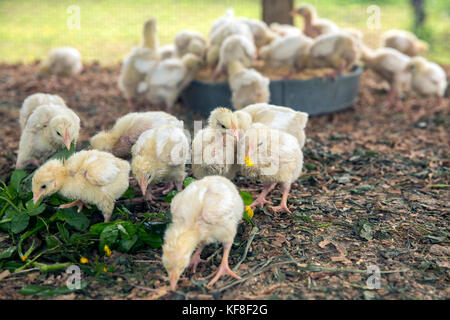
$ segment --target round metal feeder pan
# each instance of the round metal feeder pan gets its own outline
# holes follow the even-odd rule
[[[270,81],[270,104],[289,107],[295,110],[306,112],[310,115],[317,115],[331,113],[348,108],[353,104],[358,92],[360,79],[363,69],[357,66],[351,73],[338,76],[336,81],[329,79],[315,78],[304,80],[290,79],[276,80]],[[230,87],[227,82],[223,82],[217,83],[194,80],[182,93],[181,98],[184,104],[198,113],[204,116],[208,116],[212,110],[219,106],[224,107],[232,107]]]

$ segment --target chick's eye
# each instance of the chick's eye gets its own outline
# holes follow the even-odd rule
[[[41,188],[44,189],[46,188],[46,185],[42,185]]]
[[[259,147],[260,146],[264,143],[262,142],[260,142],[257,146]]]
[[[57,131],[57,135],[60,136],[61,136],[60,132]]]

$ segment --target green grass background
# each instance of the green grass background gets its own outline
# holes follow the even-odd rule
[[[255,18],[261,18],[261,0],[130,0],[38,0],[0,0],[0,61],[9,63],[28,62],[44,58],[52,47],[63,46],[73,46],[79,49],[84,61],[98,60],[103,64],[109,64],[121,61],[131,48],[140,42],[142,24],[148,18],[153,16],[158,19],[159,36],[161,44],[171,43],[175,34],[182,29],[195,29],[206,35],[212,22],[223,13],[226,8],[233,6],[237,15]],[[387,0],[379,1],[357,0],[310,0],[309,3],[315,5],[320,16],[331,19],[341,26],[359,28],[364,34],[365,43],[376,48],[381,33],[386,30],[396,28],[411,30],[413,23],[413,12],[408,0]],[[450,0],[426,0],[426,8],[428,15],[425,27],[419,31],[419,36],[430,43],[431,50],[427,57],[442,64],[450,64]],[[366,24],[369,15],[366,11],[368,6],[374,4],[381,7],[381,29],[369,30]],[[67,8],[71,5],[78,5],[81,11],[80,19],[81,29],[68,29],[67,22],[69,15]],[[296,25],[301,26],[302,22],[300,18],[295,18]],[[297,5],[303,1],[295,1]]]

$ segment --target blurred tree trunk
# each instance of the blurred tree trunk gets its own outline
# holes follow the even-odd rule
[[[275,22],[281,23],[282,24],[286,24],[293,25],[293,18],[290,14],[290,11],[292,11],[294,2],[293,0],[262,0],[262,11],[263,21],[269,24]]]
[[[426,18],[425,7],[424,9],[425,1],[426,0],[410,0],[415,12],[414,30],[418,30],[424,23]]]

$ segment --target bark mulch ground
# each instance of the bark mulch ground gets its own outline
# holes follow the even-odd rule
[[[359,95],[353,107],[341,113],[310,118],[307,127],[307,142],[304,148],[305,170],[292,189],[289,205],[293,214],[275,214],[267,209],[254,211],[257,229],[244,222],[240,227],[230,257],[231,268],[240,263],[238,271],[243,280],[221,279],[211,291],[206,288],[207,276],[218,267],[222,252],[220,246],[210,246],[203,253],[208,262],[199,266],[196,274],[185,272],[175,293],[157,289],[165,285],[160,249],[147,249],[131,255],[114,252],[108,261],[116,267],[115,273],[96,279],[79,293],[58,297],[64,299],[130,299],[149,298],[172,299],[192,298],[201,299],[448,299],[450,295],[449,276],[449,175],[450,101],[448,97],[442,102],[448,107],[438,110],[425,99],[412,97],[405,101],[405,112],[394,112],[386,105],[387,95],[386,85],[373,73],[367,71],[363,74]],[[41,80],[36,77],[37,65],[0,65],[0,179],[7,180],[15,162],[20,134],[18,119],[19,109],[25,97],[36,92],[58,93],[82,118],[81,144],[99,130],[110,127],[118,117],[128,112],[126,102],[116,85],[120,66],[103,67],[95,63],[87,66],[79,77],[62,79],[52,78]],[[0,298],[24,299],[17,291],[28,284],[63,285],[67,275],[62,272],[49,274],[31,273],[12,275],[0,280]],[[366,272],[370,265],[381,270],[380,288],[371,290],[367,282],[370,277]],[[176,105],[174,113],[188,125],[200,117],[181,105]],[[259,185],[239,177],[235,182],[241,188],[259,191]],[[281,194],[277,188],[268,199],[277,204]],[[418,109],[427,107],[426,115],[417,120]],[[9,235],[0,232],[0,242],[8,243]],[[143,101],[139,106],[140,110],[154,110]],[[450,75],[450,66],[445,69]]]

